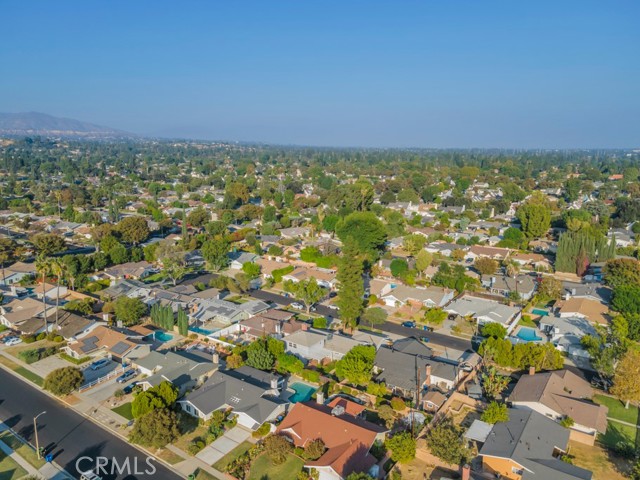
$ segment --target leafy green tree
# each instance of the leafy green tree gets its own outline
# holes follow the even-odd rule
[[[498,268],[498,263],[494,260],[490,258],[486,257],[478,257],[474,263],[475,269],[482,275],[494,275]]]
[[[142,417],[153,410],[171,408],[175,403],[178,397],[178,389],[171,383],[167,381],[163,381],[158,385],[136,395],[132,403],[132,414],[134,418]]]
[[[607,262],[604,268],[604,282],[609,286],[613,288],[624,285],[640,285],[640,263],[637,259],[623,258],[618,259],[612,259]]]
[[[629,403],[632,401],[636,402],[640,400],[640,352],[633,350],[628,350],[616,367],[613,379],[613,386],[610,391],[625,403],[625,408],[629,409]]]
[[[199,207],[190,212],[187,217],[187,223],[193,227],[198,228],[203,227],[207,223],[210,218],[210,215],[203,207]]]
[[[64,367],[51,371],[45,378],[43,388],[51,392],[57,396],[63,396],[68,395],[81,386],[84,380],[84,377],[82,373],[78,368],[72,367]]]
[[[336,227],[336,232],[339,238],[345,243],[350,241],[355,244],[358,253],[367,254],[371,259],[376,258],[381,250],[383,250],[385,243],[387,237],[385,227],[373,212],[354,212],[340,221]]]
[[[369,325],[372,329],[376,325],[381,325],[386,321],[387,317],[387,312],[383,308],[377,307],[371,307],[365,310],[361,318],[362,322]]]
[[[611,302],[611,306],[614,310],[623,314],[624,315],[636,315],[640,314],[640,284],[627,284],[625,285],[620,285],[614,288]]]
[[[318,438],[310,441],[304,448],[304,457],[309,460],[313,461],[318,459],[325,453],[326,447],[322,439]]]
[[[224,238],[215,238],[204,242],[201,248],[201,252],[209,267],[215,271],[218,271],[226,267],[228,263],[229,244]]]
[[[157,260],[162,263],[163,271],[172,281],[174,286],[187,273],[188,269],[186,259],[186,253],[181,245],[177,245],[169,241],[165,241],[159,243],[156,253]]]
[[[301,281],[294,285],[293,293],[295,297],[305,303],[307,314],[309,314],[312,306],[323,298],[326,294],[326,290],[318,284],[315,278],[310,278],[310,279]]]
[[[394,277],[399,278],[403,276],[407,273],[409,269],[407,261],[404,259],[396,258],[391,261],[390,266],[390,271]]]
[[[537,238],[543,236],[549,230],[551,221],[551,211],[547,201],[543,194],[536,192],[532,197],[519,207],[516,212],[516,216],[520,221],[523,233],[529,238]]]
[[[293,449],[292,445],[284,436],[278,435],[270,435],[264,439],[264,444],[265,452],[274,465],[279,465],[285,462],[288,456]]]
[[[511,379],[507,376],[500,375],[494,366],[489,366],[481,375],[483,391],[486,397],[491,400],[495,400],[506,388],[510,380]]]
[[[63,238],[56,234],[43,233],[39,233],[32,238],[32,242],[39,255],[48,256],[64,251],[67,247]]]
[[[508,422],[509,418],[508,411],[506,404],[492,401],[487,407],[482,414],[481,419],[484,422],[491,424]]]
[[[394,435],[386,441],[386,445],[391,451],[391,457],[393,461],[401,463],[409,463],[416,457],[416,441],[409,432],[402,432]]]
[[[178,419],[176,413],[166,408],[153,410],[142,416],[137,419],[130,435],[129,440],[133,443],[149,447],[161,448],[170,443],[172,443],[179,437],[180,433]]]
[[[267,371],[272,369],[274,364],[274,356],[268,351],[263,342],[255,342],[250,344],[247,350],[247,355],[246,364],[257,369]]]
[[[249,279],[253,280],[259,277],[261,273],[261,265],[250,262],[245,262],[242,267],[242,271],[247,275]]]
[[[539,284],[538,290],[538,294],[546,298],[551,299],[557,300],[561,298],[564,289],[561,281],[552,276],[545,276]]]
[[[414,256],[418,254],[423,249],[425,244],[427,240],[425,236],[418,234],[412,234],[404,237],[403,242],[403,246],[405,250],[409,253]]]
[[[421,276],[423,275],[425,271],[432,263],[433,257],[431,253],[425,250],[420,250],[417,255],[415,259],[416,269]]]
[[[338,295],[336,302],[340,310],[342,320],[349,326],[353,327],[363,310],[363,297],[364,293],[363,268],[362,260],[359,256],[353,242],[350,241],[345,244],[339,264],[337,275],[337,279],[339,283]]]
[[[434,325],[438,325],[442,324],[447,317],[447,312],[439,308],[430,308],[425,314],[423,318],[424,322]]]
[[[462,440],[462,431],[447,417],[429,430],[426,435],[426,442],[432,454],[447,463],[455,465],[459,465],[465,463],[470,457],[470,452],[464,446]]]
[[[178,308],[177,317],[177,322],[179,334],[186,337],[189,333],[188,328],[189,324],[189,320],[186,311],[181,308]]]
[[[505,327],[498,323],[494,322],[489,322],[482,325],[481,332],[484,337],[491,337],[499,339],[505,338],[507,331]]]
[[[290,354],[280,354],[277,358],[276,366],[276,370],[281,373],[290,373],[298,375],[301,373],[304,368],[303,362],[294,355]]]
[[[336,363],[336,375],[340,378],[346,379],[351,383],[357,385],[366,385],[371,379],[372,372],[375,355],[375,347],[367,345],[357,345],[350,350],[343,358]]]
[[[137,216],[123,218],[116,226],[116,227],[125,242],[136,245],[142,242],[148,238],[150,232],[148,226],[147,220],[143,217]]]
[[[137,324],[140,320],[147,312],[147,306],[138,298],[130,298],[125,296],[121,296],[114,302],[115,314],[117,319],[123,322],[124,326],[131,326]]]

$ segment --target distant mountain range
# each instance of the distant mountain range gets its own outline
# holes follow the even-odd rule
[[[35,112],[19,113],[0,113],[0,135],[25,136],[67,137],[76,138],[98,139],[121,138],[136,138],[136,135],[123,131],[73,119],[55,117],[47,114]]]

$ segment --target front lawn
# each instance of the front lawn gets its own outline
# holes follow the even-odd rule
[[[179,455],[168,449],[163,449],[161,452],[156,454],[157,457],[165,461],[171,465],[174,465],[183,461],[185,459]]]
[[[133,420],[132,409],[132,404],[130,401],[112,409],[112,411],[125,418],[128,420]]]
[[[248,480],[296,480],[296,479],[304,464],[303,460],[293,454],[289,454],[286,461],[279,465],[273,465],[267,454],[262,454],[254,461],[251,467]]]
[[[634,405],[631,404],[628,409],[625,409],[625,404],[616,398],[604,395],[595,395],[594,400],[596,403],[607,406],[609,410],[608,413],[608,417],[636,425],[638,421],[638,408]]]
[[[4,356],[0,354],[0,364],[6,367],[34,383],[42,388],[43,383],[43,379],[39,376],[26,368],[21,366],[15,362]]]
[[[246,452],[251,448],[253,444],[247,441],[244,441],[223,457],[211,466],[220,471],[224,473],[226,466]]]
[[[0,450],[0,480],[12,480],[21,478],[29,473],[14,461],[11,457],[7,456],[4,452]]]
[[[4,431],[0,436],[0,440],[8,446],[35,468],[39,469],[47,463],[42,459],[38,459],[36,452],[31,446],[24,443],[8,431]]]
[[[638,430],[637,428],[616,422],[610,420],[607,425],[606,433],[598,435],[598,441],[609,449],[613,450],[619,442],[624,442],[629,443],[635,446],[636,444],[636,437]]]

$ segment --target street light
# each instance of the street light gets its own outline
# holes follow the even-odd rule
[[[34,425],[35,439],[36,444],[37,458],[41,460],[41,454],[39,446],[38,436],[37,423],[37,418],[47,413],[45,410],[37,415],[33,418]]]

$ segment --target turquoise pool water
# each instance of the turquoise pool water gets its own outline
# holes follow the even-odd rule
[[[214,333],[214,331],[205,329],[198,327],[190,327],[189,330],[190,331],[203,335],[209,335],[213,333]]]
[[[550,313],[546,310],[538,309],[532,309],[532,313],[535,314],[542,316],[548,316],[549,314]]]
[[[525,327],[521,327],[518,331],[517,335],[516,336],[521,339],[527,342],[538,341],[542,340],[542,338],[538,336],[537,335],[535,330],[531,328]]]
[[[173,335],[167,333],[162,331],[156,331],[154,335],[155,340],[160,342],[163,343],[173,340]]]
[[[294,383],[289,387],[296,392],[288,399],[292,403],[305,402],[311,399],[312,395],[317,389],[304,383]]]

